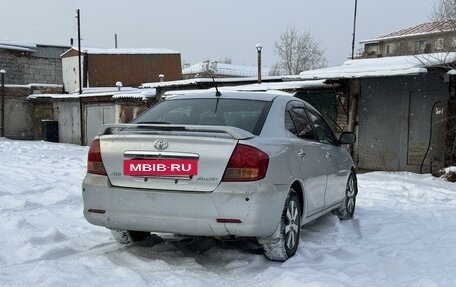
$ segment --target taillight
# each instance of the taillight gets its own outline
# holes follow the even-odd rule
[[[269,160],[269,156],[262,151],[254,147],[242,144],[238,144],[235,148],[226,168],[222,181],[228,182],[247,181],[254,181],[259,180],[265,177],[268,168]]]
[[[100,143],[99,139],[94,139],[96,140],[93,140],[90,146],[88,157],[87,172],[92,174],[107,175],[105,168],[103,164],[101,154],[100,147]]]

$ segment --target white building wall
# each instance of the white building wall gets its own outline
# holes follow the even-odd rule
[[[62,58],[62,67],[63,81],[65,92],[69,93],[73,93],[79,89],[78,61],[78,57],[76,56],[72,56],[74,57],[66,57]],[[81,70],[84,71],[84,64],[81,57]],[[81,76],[82,78],[82,73]]]

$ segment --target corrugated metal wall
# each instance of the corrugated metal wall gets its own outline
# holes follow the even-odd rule
[[[361,79],[361,92],[358,105],[359,125],[359,158],[358,167],[364,169],[419,171],[428,146],[429,141],[431,137],[431,147],[426,158],[423,171],[430,172],[431,161],[434,171],[444,165],[444,146],[445,122],[447,106],[447,102],[449,95],[448,86],[440,76],[431,74],[417,76],[390,77],[365,79]],[[431,130],[431,115],[433,120],[433,125]],[[433,110],[433,105],[437,103]]]
[[[88,85],[91,87],[102,87],[115,86],[116,81],[121,81],[124,86],[138,86],[143,83],[150,82],[159,82],[159,74],[164,74],[166,81],[178,80],[182,79],[181,63],[180,54],[154,54],[142,55],[133,54],[129,55],[88,55],[88,75],[89,81]]]

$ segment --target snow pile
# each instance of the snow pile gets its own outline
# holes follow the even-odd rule
[[[143,242],[124,246],[113,241],[108,230],[88,224],[82,216],[81,182],[85,173],[87,147],[34,141],[14,141],[0,138],[0,157],[2,165],[0,172],[0,286],[219,286],[456,286],[456,189],[454,184],[428,175],[377,172],[359,175],[359,195],[354,220],[341,222],[336,217],[329,214],[302,228],[301,242],[296,256],[284,263],[271,262],[246,247],[245,242],[230,244],[218,244],[201,254],[175,243],[176,237],[164,236],[162,241],[155,235]]]
[[[452,182],[456,182],[456,166],[453,166],[445,168],[438,173],[440,173],[440,177],[447,180],[448,181]]]

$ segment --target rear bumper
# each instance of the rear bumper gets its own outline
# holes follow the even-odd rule
[[[171,233],[196,236],[217,236],[264,237],[271,236],[278,226],[289,187],[285,185],[275,185],[269,184],[264,180],[248,183],[222,183],[211,193],[180,191],[172,191],[120,188],[111,186],[107,177],[98,175],[88,174],[85,178],[82,185],[82,192],[84,204],[84,216],[90,223],[112,229]],[[238,219],[242,223],[219,223],[216,219]],[[90,209],[103,210],[104,214],[89,212]]]

